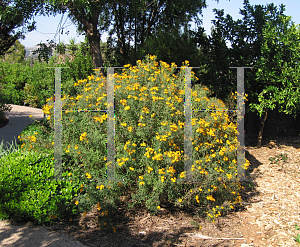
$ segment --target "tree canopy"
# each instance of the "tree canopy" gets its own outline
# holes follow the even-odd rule
[[[25,33],[30,32],[36,29],[35,21],[30,22],[31,19],[41,10],[43,6],[42,7],[41,1],[37,0],[30,1],[28,0],[12,0],[14,1],[8,0],[10,1],[0,1],[0,56],[5,54],[14,43],[19,39],[25,39]],[[17,30],[15,29],[21,28],[21,30]]]
[[[109,54],[104,55],[108,57],[112,54],[110,60],[115,62],[114,66],[127,63],[132,63],[137,60],[137,56],[143,56],[138,58],[140,59],[146,55],[144,47],[145,43],[149,45],[149,41],[145,39],[151,39],[156,31],[165,26],[165,30],[178,29],[178,25],[182,27],[186,25],[189,21],[194,20],[196,24],[200,24],[201,21],[199,17],[202,9],[206,7],[206,0],[178,0],[174,1],[166,0],[155,0],[151,1],[139,0],[130,1],[126,0],[117,1],[113,0],[99,0],[95,1],[75,0],[45,0],[43,13],[51,14],[68,12],[68,16],[73,23],[77,25],[79,34],[84,32],[89,42],[94,68],[103,67],[103,53],[100,48],[100,39],[103,32],[108,31],[109,37],[107,50]]]

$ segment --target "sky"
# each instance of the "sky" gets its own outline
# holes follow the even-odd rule
[[[37,30],[25,34],[26,38],[19,41],[26,47],[32,47],[36,45],[41,42],[47,43],[47,39],[51,40],[52,38],[57,43],[60,41],[66,44],[70,44],[69,40],[72,38],[75,38],[75,43],[80,43],[78,42],[84,41],[84,35],[77,35],[76,30],[76,26],[67,18],[67,14],[64,15],[60,14],[61,15],[51,16],[37,16],[33,18],[36,22]],[[242,9],[244,0],[219,0],[219,4],[215,0],[206,0],[208,7],[205,9],[203,9],[203,25],[206,32],[209,36],[212,24],[211,22],[214,18],[213,8],[224,9],[224,15],[230,14],[234,20],[241,19],[242,17],[239,13],[239,9]],[[300,18],[298,12],[300,8],[300,1],[296,0],[250,0],[250,5],[260,4],[265,5],[273,2],[276,7],[283,3],[286,9],[284,13],[285,15],[292,16],[292,20],[297,24],[300,23]],[[59,30],[59,24],[61,21],[61,27],[64,27],[62,34],[56,30]],[[101,38],[104,43],[108,35],[104,33]],[[68,35],[66,35],[66,31],[70,31]]]

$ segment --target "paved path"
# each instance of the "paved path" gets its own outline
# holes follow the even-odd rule
[[[69,235],[62,233],[54,231],[50,231],[43,227],[44,226],[34,227],[26,226],[18,224],[12,224],[8,221],[0,220],[0,246],[11,247],[73,247],[86,247],[78,241],[73,240]],[[42,109],[38,109],[30,107],[16,105],[12,105],[12,111],[6,114],[6,116],[9,117],[9,123],[4,127],[0,129],[0,145],[3,140],[5,143],[4,147],[7,151],[7,148],[11,146],[6,142],[10,143],[14,142],[18,140],[18,136],[25,128],[25,127],[34,122],[34,119],[40,120],[44,118],[44,113],[43,115]],[[32,114],[32,118],[28,117]]]
[[[10,112],[6,113],[6,115],[9,119],[9,123],[7,125],[2,128],[0,128],[0,145],[3,140],[4,142],[4,149],[7,150],[13,142],[14,143],[18,141],[18,136],[25,128],[25,127],[34,122],[34,119],[38,120],[42,120],[44,118],[44,114],[41,109],[34,108],[25,106],[14,105],[10,105],[12,106],[12,110]],[[32,114],[32,118],[28,117]]]
[[[66,234],[60,232],[47,230],[42,226],[34,227],[36,226],[28,226],[24,225],[12,224],[8,221],[4,221],[0,220],[0,247],[7,247],[86,247],[78,241],[75,241],[72,237]]]

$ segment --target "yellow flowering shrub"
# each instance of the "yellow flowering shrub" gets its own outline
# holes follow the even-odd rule
[[[67,111],[62,115],[63,133],[63,151],[72,157],[75,162],[68,167],[84,181],[89,200],[84,199],[87,195],[83,193],[78,200],[83,212],[100,201],[105,201],[106,206],[118,203],[120,196],[131,194],[132,202],[129,207],[139,203],[143,204],[152,212],[156,212],[166,200],[180,207],[195,205],[199,206],[199,214],[206,214],[210,220],[220,216],[220,212],[232,209],[235,204],[240,203],[240,183],[235,179],[237,174],[237,131],[236,124],[230,122],[224,103],[217,99],[208,97],[209,90],[201,85],[195,85],[192,90],[192,109],[196,110],[203,109],[211,110],[209,112],[197,111],[192,112],[192,166],[189,172],[194,180],[192,183],[184,180],[188,174],[184,169],[184,122],[185,72],[184,66],[188,66],[188,60],[184,63],[179,72],[175,74],[176,64],[168,64],[161,61],[157,62],[156,57],[150,55],[143,61],[137,61],[137,66],[125,65],[121,73],[114,73],[115,137],[115,173],[116,181],[106,181],[107,155],[106,151],[107,125],[107,112],[101,111],[107,109],[106,76],[90,76],[86,79],[78,81],[75,85],[82,93],[73,98],[66,95],[62,98],[63,109],[73,109],[86,111],[82,112]],[[51,124],[54,125],[53,112],[53,99],[49,99],[43,109]],[[197,79],[192,70],[191,75],[192,82]],[[207,213],[203,208],[211,208]],[[245,168],[250,163],[246,160]],[[98,110],[93,113],[89,110]]]

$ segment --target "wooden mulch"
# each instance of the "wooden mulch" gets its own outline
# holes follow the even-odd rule
[[[239,246],[243,247],[250,246],[299,246],[292,236],[298,236],[294,226],[296,224],[300,225],[300,178],[299,174],[300,156],[300,137],[291,137],[289,138],[278,138],[274,140],[264,140],[263,147],[258,149],[246,143],[246,158],[250,161],[251,165],[246,173],[250,176],[253,181],[254,189],[244,184],[245,188],[241,193],[243,206],[237,211],[221,217],[213,224],[198,217],[194,217],[187,211],[183,212],[173,208],[163,207],[159,216],[152,216],[143,209],[137,209],[133,211],[125,212],[124,207],[120,206],[119,213],[116,217],[114,223],[117,233],[110,233],[103,230],[97,223],[97,219],[101,216],[95,207],[84,216],[82,215],[71,222],[64,222],[56,223],[46,228],[67,233],[88,246],[208,246]],[[281,154],[287,154],[288,158],[286,162],[271,163],[269,158]],[[202,228],[193,224],[192,221],[197,222]]]

